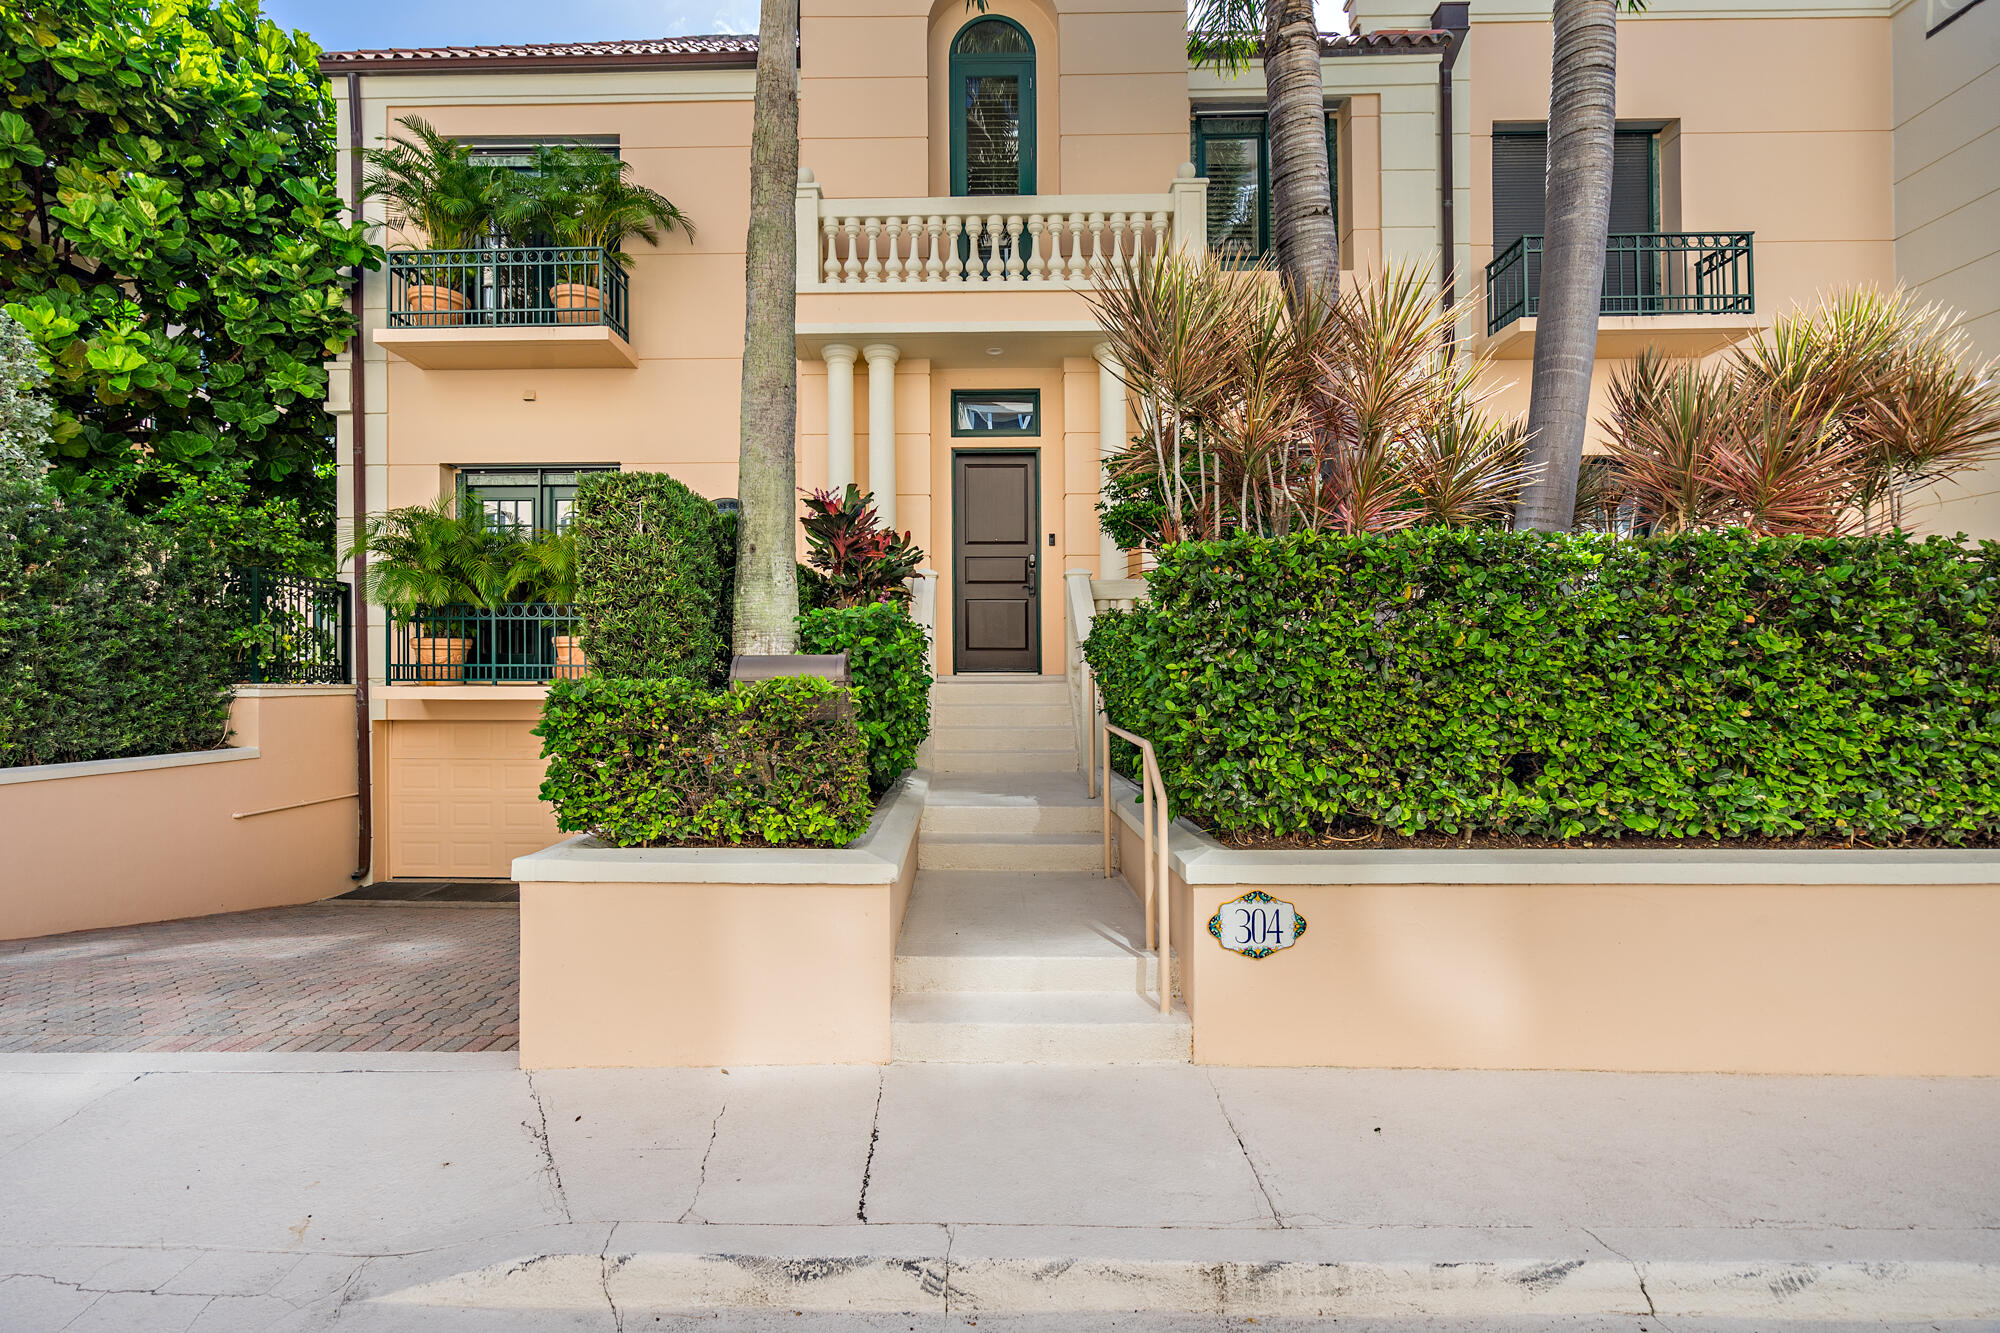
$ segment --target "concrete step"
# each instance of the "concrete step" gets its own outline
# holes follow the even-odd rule
[[[960,703],[939,701],[933,705],[933,728],[939,730],[962,727],[1004,727],[1025,726],[1048,727],[1073,727],[1072,711],[1066,702],[1046,704],[1020,703]]]
[[[1075,750],[1075,731],[1068,725],[1020,725],[985,727],[934,725],[930,736],[940,751],[1016,750]]]
[[[1081,993],[1157,996],[1158,959],[1154,953],[1122,953],[1098,955],[899,954],[894,961],[894,989],[898,994],[981,993]]]
[[[1063,773],[1072,775],[1081,771],[1075,748],[1040,750],[947,750],[940,746],[933,749],[933,772],[949,774]]]
[[[1014,871],[1084,871],[1102,868],[1102,833],[1000,833],[983,831],[974,833],[925,835],[919,838],[918,870]]]
[[[1171,1064],[1191,1061],[1191,1025],[1184,1010],[1161,1016],[1154,1001],[1135,993],[906,993],[895,996],[892,1006],[892,1059],[904,1062],[1096,1064]]]
[[[1089,795],[1080,774],[1065,773],[983,774],[949,774],[935,773],[920,826],[925,836],[974,833],[1101,833],[1102,815],[1101,802]]]
[[[1067,679],[1059,676],[972,675],[940,677],[933,683],[932,698],[935,704],[963,705],[1044,706],[1069,704]]]
[[[1099,991],[1116,994],[1156,992],[1156,959],[1144,946],[1143,909],[1123,881],[1092,871],[1035,873],[926,870],[919,873],[904,917],[895,960],[896,988],[908,992]]]

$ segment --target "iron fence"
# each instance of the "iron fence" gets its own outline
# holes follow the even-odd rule
[[[392,683],[533,683],[583,676],[588,667],[577,641],[579,618],[573,606],[525,602],[487,609],[465,605],[385,612],[388,637],[387,680]]]
[[[575,247],[488,247],[462,250],[393,250],[389,256],[390,298],[389,323],[406,328],[560,326],[606,326],[627,337],[628,277],[615,256],[607,250]]]
[[[1728,233],[1642,233],[1609,235],[1600,315],[1609,316],[1746,314],[1754,312],[1753,232]],[[1486,266],[1486,295],[1489,335],[1520,318],[1535,317],[1539,308],[1543,236],[1522,236]]]
[[[351,588],[346,583],[258,568],[232,570],[228,595],[237,612],[236,641],[241,678],[245,683],[351,684],[350,655]]]

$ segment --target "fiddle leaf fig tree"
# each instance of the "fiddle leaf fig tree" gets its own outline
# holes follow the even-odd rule
[[[320,408],[328,380],[321,363],[351,336],[344,271],[379,262],[361,227],[348,219],[336,188],[332,103],[309,40],[263,20],[253,0],[17,0],[0,6],[0,304],[28,331],[50,371],[52,481],[66,492],[109,492],[140,458],[183,472],[240,475],[259,493],[331,508],[331,424]],[[145,511],[163,497],[124,492],[125,503]]]

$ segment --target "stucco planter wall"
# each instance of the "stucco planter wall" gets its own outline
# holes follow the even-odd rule
[[[0,938],[17,938],[315,901],[347,890],[357,851],[353,691],[345,686],[240,686],[232,703],[230,748],[186,754],[0,769],[0,835],[5,841],[5,869],[0,874]]]
[[[521,1063],[524,1068],[886,1063],[891,1055],[890,1010],[894,948],[916,870],[918,825],[928,789],[927,774],[910,773],[882,800],[864,837],[842,849],[617,849],[580,836],[512,862],[521,895]]]
[[[2000,972],[1992,956],[2000,931],[2000,853],[1988,851],[1238,851],[1178,822],[1171,841],[1174,941],[1198,1062],[1213,1064],[1903,1075],[2000,1075]],[[1223,949],[1205,930],[1219,906],[1253,889],[1293,903],[1309,924],[1294,946],[1257,961]],[[1113,783],[1122,873],[1136,885],[1142,872],[1141,829],[1130,783]]]

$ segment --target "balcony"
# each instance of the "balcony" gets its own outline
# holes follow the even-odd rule
[[[531,684],[582,676],[589,669],[575,638],[579,631],[579,616],[573,606],[535,603],[508,605],[490,609],[468,606],[425,608],[412,613],[386,611],[387,646],[386,679],[390,685]]]
[[[616,257],[601,249],[558,247],[495,247],[466,250],[408,250],[389,253],[387,326],[375,333],[377,343],[425,369],[513,369],[559,367],[634,367],[637,363],[628,342],[628,278]]]
[[[1638,233],[1609,235],[1600,312],[1599,357],[1629,356],[1649,345],[1680,355],[1701,355],[1731,344],[1755,329],[1752,232],[1725,233]],[[1523,236],[1486,266],[1487,335],[1496,357],[1531,357],[1540,295],[1543,236]]]

